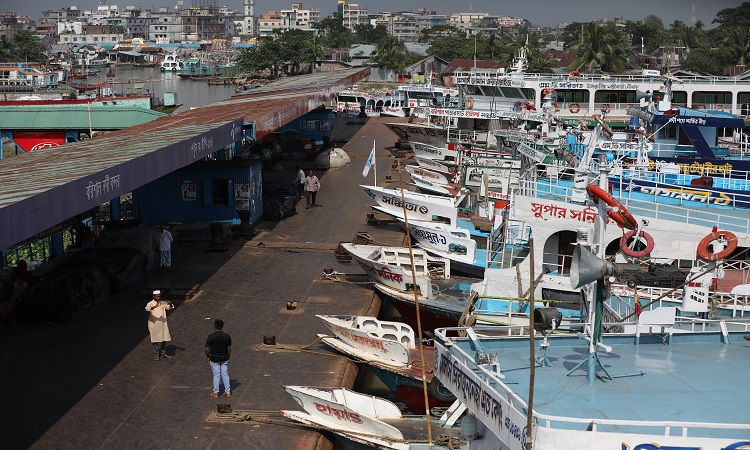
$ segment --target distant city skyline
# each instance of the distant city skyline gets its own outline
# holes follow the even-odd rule
[[[578,0],[568,3],[550,0],[541,0],[522,2],[499,2],[495,0],[473,0],[459,5],[455,1],[439,0],[424,1],[368,0],[350,1],[367,8],[370,12],[416,10],[421,7],[439,14],[447,14],[470,11],[524,18],[538,26],[556,26],[562,23],[595,21],[599,19],[621,17],[627,20],[640,20],[651,14],[659,16],[667,27],[676,20],[692,25],[692,5],[695,4],[695,19],[701,21],[706,28],[713,28],[712,20],[721,9],[738,7],[743,1],[737,0],[634,0],[623,1],[607,0]],[[96,10],[100,0],[74,0],[67,4],[64,0],[4,0],[0,12],[12,12],[38,20],[43,10],[58,9],[68,6],[76,6],[82,10]],[[122,9],[129,5],[138,5],[145,9],[162,6],[174,9],[179,0],[128,0],[124,2],[108,0],[108,4],[117,5]],[[292,1],[279,0],[255,0],[255,15],[259,16],[268,12],[291,7]],[[301,2],[304,8],[319,9],[321,17],[325,17],[336,11],[337,0],[308,0]],[[217,0],[217,5],[243,12],[243,0]],[[183,8],[192,5],[192,0],[183,0]]]

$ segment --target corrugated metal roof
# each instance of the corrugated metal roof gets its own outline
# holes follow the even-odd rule
[[[369,67],[320,73],[284,79],[217,103],[164,117],[151,122],[108,133],[100,137],[58,147],[42,149],[0,160],[0,249],[5,249],[47,230],[76,215],[198,160],[239,140],[243,122],[255,122],[256,136],[260,137],[328,102],[342,89],[359,81],[370,74]]]
[[[84,130],[111,131],[143,124],[168,115],[163,113],[139,107],[121,106],[57,105],[53,106],[26,106],[0,107],[0,127],[5,130]]]

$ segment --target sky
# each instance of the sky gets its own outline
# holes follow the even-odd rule
[[[695,4],[695,19],[703,22],[706,28],[713,28],[712,22],[719,10],[738,7],[743,0],[572,0],[568,1],[550,0],[505,1],[501,0],[471,0],[458,2],[451,0],[414,1],[410,0],[350,0],[350,3],[357,3],[366,8],[371,12],[386,11],[415,10],[422,7],[440,14],[448,14],[456,12],[484,12],[495,15],[505,15],[527,19],[534,25],[545,26],[555,26],[562,23],[589,22],[604,18],[621,17],[632,20],[640,20],[651,14],[659,16],[667,27],[677,19],[691,26],[692,5]],[[96,9],[100,0],[0,0],[0,12],[12,12],[35,19],[40,17],[42,11],[74,5],[83,10]],[[178,0],[127,0],[123,2],[108,0],[108,4],[117,5],[122,9],[129,5],[139,5],[144,9],[156,6],[167,6],[173,9]],[[256,17],[271,10],[288,9],[293,2],[289,0],[255,0]],[[337,0],[302,0],[303,7],[319,9],[322,18],[336,11]],[[243,11],[243,0],[217,0],[219,5]],[[183,0],[183,6],[190,6],[194,0]]]

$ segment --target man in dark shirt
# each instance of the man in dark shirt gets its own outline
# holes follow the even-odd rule
[[[210,398],[219,398],[220,377],[224,385],[224,396],[231,399],[230,381],[228,373],[228,367],[231,354],[231,337],[227,334],[223,332],[223,321],[217,318],[214,322],[214,332],[208,336],[205,346],[205,352],[211,367],[213,375],[213,391]]]

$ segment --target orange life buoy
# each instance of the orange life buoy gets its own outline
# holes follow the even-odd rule
[[[556,90],[553,88],[546,88],[542,90],[543,97],[549,95]]]
[[[611,210],[607,210],[608,216],[623,228],[631,230],[636,230],[638,224],[634,217],[630,214],[626,208],[607,191],[595,185],[588,185],[586,189],[588,194],[595,202],[599,199],[603,200],[608,206],[619,209],[617,211]]]
[[[734,233],[727,231],[714,231],[702,239],[699,243],[697,249],[697,255],[702,259],[708,261],[715,261],[727,258],[729,256],[735,251],[738,245],[738,239]],[[726,247],[721,251],[716,253],[710,252],[708,248],[711,243],[718,240],[725,242]]]
[[[572,103],[569,105],[569,109],[570,113],[575,114],[579,112],[580,110],[580,105],[577,103]]]
[[[609,104],[602,104],[601,107],[601,111],[604,113],[609,113],[611,109]]]
[[[572,71],[571,73],[570,71],[570,76],[573,77],[580,77],[581,75],[581,73],[577,71]]]
[[[529,102],[525,102],[524,105],[525,106],[527,110],[531,111],[535,111],[536,110],[535,106],[531,103]]]
[[[648,256],[653,251],[655,244],[654,239],[649,234],[642,230],[637,240],[643,239],[645,242],[645,247],[637,251],[629,248],[629,242],[636,234],[636,230],[631,230],[623,235],[620,240],[620,249],[625,255],[636,258],[642,258]]]
[[[465,101],[465,105],[467,109],[472,109],[474,105],[474,100],[472,97],[468,97]]]

